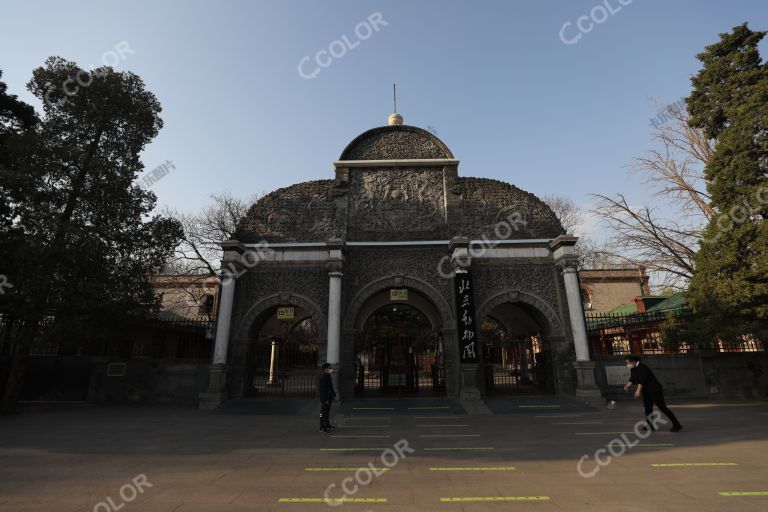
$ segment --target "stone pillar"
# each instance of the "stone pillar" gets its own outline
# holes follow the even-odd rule
[[[481,372],[484,368],[481,364],[482,359],[478,357],[473,361],[467,361],[461,353],[459,353],[458,367],[459,371],[458,379],[460,400],[467,402],[478,402],[482,401],[481,385],[484,389],[484,384]],[[470,272],[471,266],[471,254],[469,250],[469,239],[457,238],[451,239],[449,247],[451,254],[451,267],[454,273],[454,280],[459,276]],[[478,354],[480,352],[477,325],[481,320],[477,318],[474,308],[474,289],[469,290],[471,305],[468,309],[468,313],[474,323],[463,326],[462,322],[459,304],[459,293],[454,286],[453,300],[456,313],[457,328],[455,344],[460,344],[462,340],[462,332],[471,329],[471,335],[475,336]]]
[[[233,274],[226,272],[222,275],[221,294],[221,298],[218,317],[214,351],[213,364],[226,364],[229,341],[229,335],[235,285],[235,280]]]
[[[232,273],[224,270],[221,281],[221,293],[218,316],[213,361],[209,369],[209,378],[208,389],[199,395],[199,409],[212,409],[218,407],[227,398],[226,385],[226,369],[228,345],[235,286],[235,279]]]
[[[590,360],[587,336],[577,272],[575,262],[567,262],[563,268],[563,274],[576,356],[576,360],[573,364],[577,377],[576,396],[588,402],[597,404],[602,402],[602,395],[595,381],[595,362]]]
[[[550,242],[550,248],[556,264],[562,268],[563,279],[576,358],[573,364],[577,376],[576,396],[583,399],[589,403],[598,403],[602,401],[601,393],[595,382],[595,363],[590,359],[586,328],[577,271],[578,256],[574,247],[579,238],[569,235],[560,235]]]
[[[327,362],[333,365],[339,365],[340,343],[341,305],[341,279],[344,273],[332,270],[329,274],[329,295],[328,318],[327,355]]]
[[[331,364],[333,368],[332,381],[339,401],[342,397],[339,382],[341,366],[340,361],[341,349],[340,345],[341,337],[341,315],[343,264],[342,248],[344,244],[342,240],[335,239],[328,242],[329,252],[329,291],[327,332],[327,343],[326,362]]]
[[[570,320],[577,361],[590,361],[588,344],[579,284],[578,281],[577,271],[574,264],[567,263],[563,268],[563,274],[567,299]]]

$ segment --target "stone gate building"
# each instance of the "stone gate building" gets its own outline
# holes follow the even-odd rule
[[[499,180],[460,176],[459,161],[442,141],[426,130],[402,124],[402,117],[393,113],[387,125],[364,132],[347,145],[334,165],[335,176],[285,187],[261,198],[240,222],[235,239],[224,242],[223,278],[214,354],[208,390],[201,395],[201,407],[211,407],[228,398],[294,392],[312,394],[319,364],[328,361],[336,367],[337,388],[343,397],[388,394],[442,394],[472,400],[494,392],[530,392],[597,396],[587,344],[574,251],[575,238],[566,234],[552,209],[532,194]]]

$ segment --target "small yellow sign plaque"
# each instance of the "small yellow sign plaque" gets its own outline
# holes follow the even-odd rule
[[[390,300],[408,300],[408,290],[406,289],[390,289]]]
[[[294,307],[278,307],[277,312],[277,319],[282,320],[286,320],[293,319],[295,314]]]

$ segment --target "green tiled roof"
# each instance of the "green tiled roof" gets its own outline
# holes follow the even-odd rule
[[[670,296],[663,301],[647,309],[647,311],[660,311],[685,308],[687,305],[683,292],[679,292]]]
[[[637,313],[636,303],[631,303],[629,304],[622,304],[609,311],[610,314],[626,314]]]

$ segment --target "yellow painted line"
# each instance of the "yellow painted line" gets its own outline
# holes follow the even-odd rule
[[[438,434],[434,435],[420,435],[418,436],[424,438],[445,437],[480,437],[480,435],[478,434]]]
[[[336,438],[389,438],[392,436],[390,435],[332,435],[329,437]]]
[[[416,426],[419,427],[426,428],[433,427],[467,427],[470,425],[466,424],[420,424]]]
[[[698,467],[703,466],[707,467],[712,466],[736,466],[739,464],[730,462],[723,463],[677,463],[655,464],[651,464],[652,467]]]
[[[768,491],[751,491],[747,492],[719,492],[718,494],[722,496],[732,497],[735,496],[768,496]]]
[[[553,422],[552,425],[593,425],[604,424],[602,423],[604,422],[601,421],[597,422]]]
[[[522,408],[559,408],[562,406],[554,404],[545,405],[547,404],[543,405],[520,405],[517,407]]]
[[[437,448],[424,448],[424,451],[485,451],[494,450],[494,447],[441,447]]]
[[[371,467],[365,466],[367,467],[358,467],[336,468],[304,468],[304,471],[316,472],[339,471],[347,471],[366,470],[385,471],[389,471],[391,468],[379,468]]]
[[[342,498],[280,498],[277,502],[284,503],[360,503],[383,503],[387,502],[387,498],[358,498],[344,497]]]
[[[320,448],[319,451],[379,451],[388,449],[390,447],[380,447],[376,448]]]
[[[394,407],[353,407],[353,410],[394,410]]]
[[[432,467],[428,469],[431,471],[507,471],[516,470],[516,467]]]
[[[496,496],[490,497],[467,497],[445,498],[440,498],[440,502],[467,502],[490,501],[547,501],[551,498],[547,496],[508,496],[504,497]]]
[[[635,432],[629,431],[625,431],[623,432],[585,432],[575,433],[575,435],[611,435],[628,434],[632,434]]]

